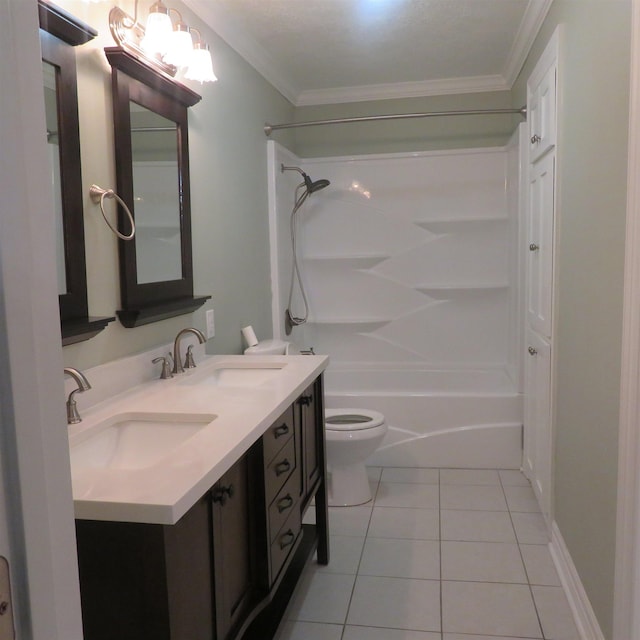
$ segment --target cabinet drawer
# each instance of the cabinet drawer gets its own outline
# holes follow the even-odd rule
[[[300,491],[300,475],[297,473],[292,473],[289,478],[269,507],[269,539],[272,543],[276,536],[293,510],[298,509],[299,504],[298,500]]]
[[[296,543],[301,532],[301,518],[299,509],[295,508],[291,513],[283,526],[278,533],[274,541],[271,545],[271,583],[273,584],[289,555]]]
[[[265,433],[263,437],[264,459],[266,463],[269,463],[285,444],[289,438],[293,437],[294,429],[293,407],[289,407],[282,415]]]
[[[291,437],[284,446],[266,467],[265,472],[265,489],[266,503],[270,504],[273,499],[296,468],[296,462],[295,439]]]

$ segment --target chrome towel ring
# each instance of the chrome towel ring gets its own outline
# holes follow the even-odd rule
[[[104,189],[94,184],[90,188],[89,193],[93,204],[99,204],[103,217],[106,223],[116,236],[125,241],[134,239],[136,229],[134,220],[131,212],[125,202],[111,189]],[[116,199],[120,204],[126,213],[129,219],[131,230],[130,235],[125,235],[112,225],[105,214],[104,203],[104,198],[112,199]]]

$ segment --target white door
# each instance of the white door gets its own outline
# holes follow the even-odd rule
[[[552,466],[552,453],[553,447],[551,413],[551,344],[529,329],[526,336],[527,351],[525,365],[524,432],[525,436],[524,449],[524,470],[531,483],[544,516],[549,525],[551,508]]]
[[[530,159],[532,163],[537,160],[556,144],[556,65],[554,60],[546,70],[531,93],[531,104],[529,108],[530,136]]]
[[[551,153],[530,166],[529,204],[527,230],[527,320],[530,327],[544,337],[551,338],[552,326],[551,314],[552,310],[554,219],[554,176],[555,154]]]

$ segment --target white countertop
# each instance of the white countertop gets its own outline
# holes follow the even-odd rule
[[[83,411],[81,424],[69,425],[70,446],[85,438],[112,415],[133,412],[158,412],[212,414],[216,418],[156,463],[142,469],[72,468],[73,495],[76,518],[82,519],[170,524],[175,524],[251,446],[328,365],[328,357],[306,355],[284,356],[244,356],[210,356],[199,362],[197,367],[168,380],[155,380],[143,383]],[[226,387],[191,383],[226,364],[244,367],[270,364],[283,366],[277,375],[253,387]]]

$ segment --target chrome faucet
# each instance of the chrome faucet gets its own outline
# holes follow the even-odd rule
[[[206,343],[206,338],[202,332],[195,328],[185,328],[180,331],[175,338],[173,355],[174,365],[172,371],[173,375],[185,372],[181,361],[180,348],[180,342],[183,336],[188,333],[194,334],[198,339],[201,344]],[[186,364],[187,367],[194,367],[195,365],[191,356]]]
[[[70,375],[78,385],[78,388],[74,389],[69,395],[66,403],[67,415],[67,424],[75,424],[81,422],[82,419],[78,413],[75,397],[76,392],[83,392],[92,388],[84,374],[75,368],[67,367],[64,369],[64,373]]]

